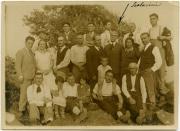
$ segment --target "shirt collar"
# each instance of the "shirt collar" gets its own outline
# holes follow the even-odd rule
[[[144,50],[148,50],[146,49],[151,45],[150,41],[145,47]]]
[[[100,50],[97,46],[93,46],[99,51]]]
[[[65,32],[65,35],[69,35],[70,31],[69,32]]]

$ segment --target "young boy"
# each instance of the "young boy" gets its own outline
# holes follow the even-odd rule
[[[86,118],[87,112],[85,108],[83,108],[83,106],[82,102],[79,101],[77,87],[78,89],[78,85],[79,84],[75,83],[75,78],[72,73],[69,73],[67,76],[67,82],[64,82],[62,92],[63,90],[63,93],[66,99],[66,111],[73,114],[73,115],[78,116],[79,116],[79,119],[75,119],[78,121],[78,120],[80,121]]]
[[[99,65],[97,69],[98,71],[98,82],[103,82],[103,81],[105,77],[105,72],[109,70],[113,70],[112,69],[108,64],[108,58],[104,56],[105,57],[101,57],[101,65]]]
[[[80,85],[78,87],[78,94],[79,98],[83,105],[87,105],[91,102],[90,91],[90,87],[87,83],[85,78],[83,77],[81,77],[80,80]]]
[[[63,78],[59,76],[60,77],[56,77],[55,81],[57,85],[57,90],[54,90],[52,94],[53,96],[53,101],[55,112],[55,117],[57,118],[61,117],[59,115],[59,108],[60,110],[60,114],[62,118],[65,118],[65,114],[66,100],[63,94],[62,89],[64,80]]]

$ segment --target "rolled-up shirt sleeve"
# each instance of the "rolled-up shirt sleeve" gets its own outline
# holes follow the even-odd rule
[[[155,62],[153,66],[152,66],[151,70],[155,72],[156,71],[161,67],[162,63],[162,58],[159,50],[158,47],[154,47],[153,51],[152,52],[153,56],[154,54]]]
[[[93,90],[93,93],[96,94],[97,94],[98,90],[98,84],[96,84]]]
[[[121,92],[121,91],[119,86],[117,84],[116,86],[116,93],[117,95],[122,93]]]
[[[142,96],[142,102],[145,103],[146,103],[147,95],[147,93],[145,83],[143,78],[141,76],[140,84],[140,88]]]
[[[127,89],[126,79],[126,75],[124,75],[122,79],[122,91],[124,95],[128,98],[131,97]]]
[[[68,49],[65,56],[63,60],[57,67],[59,69],[65,67],[67,67],[69,65],[70,61],[70,50]]]

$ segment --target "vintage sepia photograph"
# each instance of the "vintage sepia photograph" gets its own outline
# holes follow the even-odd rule
[[[24,2],[11,1],[2,3],[2,51],[2,61],[4,61],[2,68],[1,98],[2,124],[4,129],[81,129],[85,128],[94,129],[122,129],[129,128],[133,129],[137,128],[156,129],[174,129],[177,127],[178,99],[178,81],[179,77],[178,73],[179,35],[179,1],[70,1],[30,1]]]

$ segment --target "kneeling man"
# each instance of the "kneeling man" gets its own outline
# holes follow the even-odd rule
[[[51,96],[49,88],[42,84],[43,78],[43,74],[39,72],[36,72],[35,76],[34,83],[27,88],[27,96],[29,107],[29,118],[32,124],[38,124],[40,121],[42,124],[46,124],[52,121],[53,121],[53,116]],[[41,120],[40,118],[43,114],[44,119]]]
[[[142,77],[138,74],[137,73],[138,67],[136,63],[130,63],[128,69],[129,67],[129,73],[125,74],[122,79],[122,91],[125,96],[124,104],[126,109],[130,111],[132,120],[136,121],[138,124],[142,124],[145,117],[146,103],[147,94],[145,84],[143,77]]]
[[[104,79],[103,83],[98,83],[96,84],[94,89],[93,90],[93,96],[94,100],[100,107],[101,108],[105,111],[113,116],[113,118],[117,120],[119,118],[123,116],[122,111],[123,100],[121,94],[120,87],[116,84],[112,70],[107,70],[105,74],[105,81]]]

